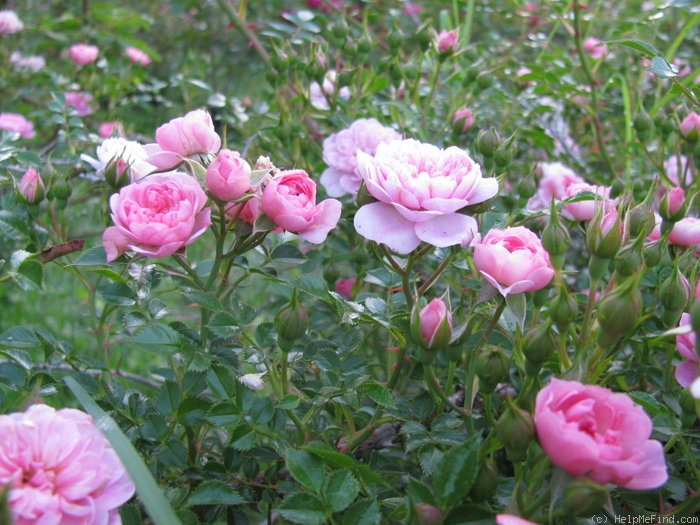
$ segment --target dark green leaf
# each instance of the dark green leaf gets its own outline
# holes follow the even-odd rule
[[[292,449],[287,453],[286,460],[286,466],[294,478],[305,487],[316,492],[320,491],[326,476],[325,464],[317,457],[305,451]]]
[[[380,525],[382,517],[378,504],[375,500],[367,499],[363,499],[357,501],[346,510],[343,518],[342,525]]]
[[[324,505],[320,498],[313,494],[298,492],[287,495],[278,510],[281,515],[289,521],[303,525],[320,525],[327,522],[326,516],[324,510]]]
[[[218,337],[226,338],[234,336],[241,331],[237,321],[234,316],[227,312],[217,312],[212,317],[207,325],[207,328]]]
[[[78,259],[72,264],[79,266],[104,265],[106,264],[106,253],[103,246],[101,245],[96,247],[83,251]]]
[[[359,389],[359,393],[366,395],[375,402],[383,406],[391,407],[394,406],[394,400],[391,391],[385,386],[377,382],[370,381],[362,383]]]
[[[329,465],[344,468],[350,468],[355,464],[355,460],[349,455],[339,452],[323,442],[317,441],[311,441],[304,445],[303,450],[315,455],[326,461]]]
[[[155,324],[146,326],[130,339],[130,343],[141,347],[146,351],[159,354],[171,354],[178,350],[180,341],[180,337],[177,332],[168,326],[163,324]]]
[[[13,390],[20,390],[24,385],[26,372],[21,366],[12,362],[6,361],[4,362],[0,362],[0,382]]]
[[[643,53],[647,58],[651,58],[655,56],[660,56],[661,52],[652,45],[648,43],[641,40],[635,39],[623,39],[621,40],[616,40],[608,41],[607,44],[618,44],[626,46],[637,50]]]
[[[21,262],[16,271],[15,279],[24,290],[33,290],[42,288],[43,276],[43,265],[35,259],[30,259],[28,258]]]
[[[163,384],[154,400],[154,404],[160,413],[165,416],[172,416],[177,410],[181,401],[181,394],[179,385],[173,381],[169,380]]]
[[[271,259],[281,262],[285,262],[295,264],[300,264],[306,261],[307,259],[296,246],[289,244],[283,244],[276,247],[272,252],[270,256]]]
[[[219,312],[223,310],[223,307],[217,298],[212,293],[208,293],[197,289],[185,289],[182,293],[185,298],[208,310]]]
[[[39,346],[40,342],[36,334],[33,330],[23,327],[12,327],[0,336],[0,348],[19,349],[34,348]]]
[[[0,231],[13,240],[24,240],[31,237],[31,232],[27,220],[7,210],[0,210]]]
[[[200,505],[236,505],[245,503],[245,500],[230,486],[222,481],[216,480],[208,480],[197,486],[190,494],[187,499],[186,506]]]
[[[125,284],[117,282],[100,285],[97,290],[98,295],[109,304],[120,306],[130,306],[136,304],[136,295],[134,291]]]
[[[355,499],[359,493],[360,485],[351,472],[347,470],[334,471],[326,478],[322,492],[324,500],[329,503],[333,512],[339,512],[347,508]]]
[[[448,450],[436,464],[433,475],[435,491],[445,508],[453,506],[466,496],[475,480],[478,472],[479,464],[478,458],[480,441],[477,436],[468,439],[461,445]]]

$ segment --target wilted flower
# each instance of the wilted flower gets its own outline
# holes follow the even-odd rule
[[[498,193],[498,183],[496,179],[482,177],[480,166],[464,151],[456,147],[444,149],[411,139],[380,144],[374,157],[358,151],[358,168],[365,182],[368,192],[378,201],[362,206],[355,215],[354,224],[357,231],[366,238],[386,245],[397,253],[409,253],[423,241],[439,247],[470,243],[478,229],[474,217],[459,212],[466,207],[487,201]]]
[[[334,197],[339,197],[345,194],[356,194],[362,182],[362,178],[358,170],[357,152],[362,151],[370,155],[374,155],[379,144],[401,139],[401,135],[393,129],[381,124],[374,118],[356,120],[347,128],[331,135],[323,141],[323,160],[329,167],[321,174],[320,181],[329,196]]]
[[[152,60],[149,55],[142,50],[132,46],[130,46],[125,49],[125,53],[131,62],[144,66],[150,64]]]
[[[24,28],[24,24],[15,12],[11,10],[0,10],[0,34],[11,34],[16,33],[20,31]]]
[[[22,115],[14,113],[0,113],[0,129],[9,131],[19,133],[22,138],[31,138],[35,136],[34,125]]]
[[[86,65],[95,61],[99,53],[99,49],[97,46],[81,43],[80,43],[69,46],[68,51],[71,60],[78,65]]]
[[[9,486],[7,502],[15,525],[27,525],[41,523],[120,524],[119,507],[130,499],[134,493],[134,486],[119,458],[88,415],[78,410],[68,408],[59,410],[40,404],[29,406],[25,412],[0,415],[0,487]]]

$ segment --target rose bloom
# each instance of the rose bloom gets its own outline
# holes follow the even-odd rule
[[[483,277],[504,296],[531,291],[539,290],[548,285],[554,276],[554,270],[547,252],[543,247],[540,239],[533,231],[521,226],[502,229],[492,229],[481,239],[476,239],[473,244],[474,250],[474,264]]]
[[[669,241],[674,244],[687,247],[700,245],[700,219],[693,217],[685,217],[674,223],[673,227],[669,235]]]
[[[160,167],[172,167],[184,158],[196,155],[207,155],[217,153],[221,146],[221,139],[215,130],[213,122],[209,113],[203,110],[194,110],[181,117],[175,118],[157,128],[155,134],[157,148],[149,151],[152,155],[151,162]],[[168,159],[165,163],[171,166],[164,166],[158,157],[165,153]],[[171,157],[175,157],[175,164],[171,164]]]
[[[30,167],[21,178],[18,184],[18,190],[21,196],[30,204],[35,204],[39,202],[43,199],[45,192],[45,185],[43,180],[37,171]]]
[[[323,242],[331,229],[335,228],[340,217],[341,211],[341,203],[335,199],[327,199],[316,205],[316,184],[309,177],[305,171],[297,169],[280,172],[269,181],[262,191],[261,211],[282,229],[297,234],[302,238],[315,244]]]
[[[495,196],[499,190],[496,178],[483,178],[480,166],[472,160],[466,152],[454,146],[443,150],[433,145],[407,139],[380,144],[374,157],[358,151],[358,169],[364,179],[368,192],[379,201],[362,206],[355,215],[354,224],[357,231],[366,238],[386,245],[397,253],[408,253],[415,249],[422,241],[440,247],[470,243],[478,229],[475,218],[459,212],[465,207],[483,202]]]
[[[320,181],[329,196],[334,197],[339,197],[345,194],[356,194],[362,182],[362,178],[358,170],[357,152],[362,151],[370,155],[374,155],[379,144],[399,140],[402,136],[391,128],[382,125],[374,118],[368,119],[358,119],[347,128],[331,135],[323,141],[323,160],[329,167],[322,173]]]
[[[13,51],[10,56],[10,62],[16,71],[22,71],[37,72],[45,68],[45,59],[41,56],[36,55],[28,56],[22,56],[18,51]]]
[[[549,210],[552,199],[559,201],[568,198],[568,187],[573,184],[578,183],[585,183],[585,180],[576,174],[569,168],[558,162],[553,163],[540,163],[539,168],[542,174],[536,194],[527,202],[526,209],[533,211]]]
[[[687,327],[687,332],[676,335],[676,350],[686,359],[676,366],[675,376],[680,385],[687,389],[699,375],[700,360],[696,348],[696,337],[691,325],[691,316],[687,313],[682,313],[679,325],[681,327]]]
[[[225,202],[233,201],[243,196],[251,188],[251,167],[241,156],[239,152],[226,149],[222,149],[207,168],[205,178],[207,187],[216,198]]]
[[[24,28],[24,24],[15,12],[11,10],[0,10],[0,34],[11,34],[16,33],[20,31]]]
[[[140,49],[132,46],[128,46],[125,50],[126,55],[132,63],[138,64],[144,66],[150,64],[152,60],[149,55]]]
[[[74,107],[78,116],[85,116],[91,114],[93,111],[90,105],[94,97],[91,94],[84,92],[65,92],[64,95],[66,99],[65,107]]]
[[[86,413],[70,408],[57,410],[42,404],[31,405],[25,412],[0,416],[0,487],[9,486],[7,501],[14,525],[53,524],[120,524],[119,507],[131,498],[135,490],[132,482],[114,450]]]
[[[559,466],[573,476],[586,476],[598,484],[612,484],[632,489],[645,490],[658,488],[666,482],[668,475],[661,443],[650,439],[652,423],[648,415],[626,395],[595,385],[585,385],[578,382],[554,379],[537,394],[534,418],[537,436],[542,447],[555,465]]]
[[[99,53],[99,48],[96,46],[82,43],[71,45],[68,49],[68,54],[73,62],[79,65],[86,65],[92,63],[96,60]]]
[[[114,121],[110,121],[101,123],[98,128],[98,135],[102,138],[109,138],[116,131],[120,134],[124,134],[123,128],[120,122]]]
[[[567,186],[566,190],[567,198],[572,198],[584,192],[589,192],[595,194],[595,198],[566,203],[562,209],[562,215],[572,220],[579,221],[588,221],[593,219],[597,206],[603,204],[605,211],[616,205],[617,199],[610,199],[611,187],[594,185],[583,182],[581,183],[573,183]]]
[[[496,525],[537,525],[536,523],[526,520],[517,516],[506,514],[500,514],[496,516]]]
[[[601,58],[606,55],[608,51],[607,47],[601,40],[594,37],[589,37],[584,40],[583,46],[584,50],[588,52],[592,59],[597,59]]]
[[[91,157],[84,154],[81,155],[81,159],[89,164],[95,169],[96,173],[99,177],[104,177],[106,172],[110,169],[116,166],[122,173],[116,173],[121,176],[123,172],[128,172],[128,180],[133,182],[142,178],[148,174],[156,170],[156,167],[148,162],[148,154],[142,145],[134,141],[130,141],[124,138],[118,137],[106,138],[96,149],[97,159]]]
[[[443,30],[435,35],[435,46],[438,52],[442,54],[453,53],[457,50],[459,42],[459,36],[457,30]]]
[[[335,70],[331,70],[326,73],[323,80],[322,85],[315,81],[311,83],[309,95],[310,101],[312,106],[318,109],[325,110],[329,110],[330,108],[328,97],[332,99],[335,95],[337,74]],[[349,99],[351,95],[348,87],[344,86],[338,90],[337,97],[341,99]]]
[[[0,113],[0,129],[9,131],[19,133],[22,138],[31,138],[35,136],[33,124],[22,115],[14,113]]]
[[[153,175],[124,187],[110,198],[111,217],[115,226],[107,228],[103,234],[103,240],[108,262],[115,260],[123,251],[130,250],[148,257],[159,258],[168,256],[190,244],[211,225],[211,210],[207,205],[207,196],[197,181],[192,177],[184,173],[174,172],[169,174]]]

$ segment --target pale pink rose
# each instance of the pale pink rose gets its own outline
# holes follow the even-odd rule
[[[534,211],[549,210],[552,199],[559,201],[566,199],[569,195],[567,190],[570,185],[577,183],[585,183],[585,180],[576,174],[569,168],[558,162],[552,163],[541,163],[538,170],[541,171],[541,177],[536,194],[528,201],[526,208],[530,211]]]
[[[475,118],[473,112],[468,108],[464,107],[457,110],[454,115],[453,120],[453,124],[463,132],[465,133],[469,131],[474,126]]]
[[[351,277],[344,279],[340,279],[336,281],[335,288],[335,292],[344,297],[348,299],[353,299],[353,289],[355,285],[356,281],[356,277]]]
[[[691,317],[689,313],[682,313],[679,326],[687,328],[687,332],[676,335],[676,348],[679,353],[685,360],[676,365],[675,376],[680,385],[685,388],[689,387],[700,374],[700,357],[697,352],[696,345],[696,336],[691,326]]]
[[[565,191],[568,198],[574,198],[586,192],[595,194],[595,198],[591,197],[590,199],[568,202],[563,206],[561,214],[569,219],[577,221],[588,221],[593,218],[597,207],[602,205],[606,211],[616,205],[617,199],[610,199],[610,193],[612,188],[608,186],[598,186],[583,182],[579,183],[573,183],[567,186]]]
[[[93,111],[90,105],[94,97],[90,94],[85,92],[65,92],[64,95],[66,100],[65,107],[74,107],[74,108],[78,116],[85,116],[91,114]]]
[[[163,151],[173,153],[183,158],[195,155],[205,155],[217,153],[221,146],[221,139],[215,130],[213,122],[209,113],[203,110],[194,110],[181,117],[176,118],[162,125],[156,129],[155,136],[156,142]]]
[[[687,158],[683,155],[674,155],[665,160],[664,165],[664,170],[669,180],[676,186],[682,186],[684,187],[694,180],[695,173],[691,163],[688,163]]]
[[[457,30],[443,30],[435,35],[435,46],[438,52],[442,54],[454,53],[457,50],[459,42],[459,35]]]
[[[345,194],[356,194],[362,182],[362,178],[358,170],[357,152],[362,151],[370,155],[374,155],[379,144],[401,139],[401,135],[391,128],[382,125],[374,118],[356,120],[347,128],[331,135],[323,141],[323,160],[329,167],[322,173],[320,181],[329,196],[334,197],[339,197]]]
[[[152,175],[124,187],[110,198],[111,217],[115,226],[108,228],[104,235],[110,244],[105,250],[109,252],[108,262],[114,259],[109,256],[119,252],[120,248],[131,250],[148,257],[159,258],[168,256],[190,244],[211,225],[211,210],[207,205],[207,196],[197,181],[192,177],[183,173],[174,172],[169,174]],[[120,241],[117,233],[121,234],[127,242]]]
[[[496,516],[496,525],[537,525],[536,523],[526,520],[517,516],[506,514],[500,514]]]
[[[674,223],[673,227],[669,235],[669,241],[674,244],[687,247],[700,245],[700,219],[693,217],[685,217]]]
[[[662,444],[650,439],[652,423],[648,415],[626,395],[595,385],[585,385],[575,381],[563,381],[555,378],[537,394],[534,418],[537,436],[540,444],[555,465],[559,466],[573,476],[586,476],[596,483],[617,485],[631,489],[643,490],[659,488],[668,478]]]
[[[330,110],[329,99],[336,97],[336,84],[337,74],[335,70],[330,70],[325,74],[322,85],[315,81],[311,83],[309,96],[311,105],[318,109],[325,110]],[[349,99],[351,95],[349,88],[346,85],[338,89],[337,97],[340,99]]]
[[[694,141],[697,140],[700,133],[700,115],[694,112],[690,112],[684,119],[680,124],[680,132],[682,136],[689,139]]]
[[[151,63],[152,61],[151,57],[141,49],[131,46],[130,46],[125,49],[125,53],[131,62],[137,64],[145,66]]]
[[[128,181],[136,181],[157,170],[155,166],[148,162],[149,155],[141,144],[121,137],[112,137],[104,140],[96,149],[97,160],[83,153],[80,158],[91,165],[95,169],[97,176],[104,177],[110,169],[117,169],[119,177],[125,173]]]
[[[452,315],[445,302],[440,298],[435,298],[428,303],[425,307],[421,309],[419,314],[420,334],[426,345],[430,348],[438,337],[442,337],[442,327],[446,325],[450,329],[447,333],[451,333],[453,320]]]
[[[0,487],[9,486],[7,501],[14,525],[57,524],[120,524],[119,507],[131,498],[135,490],[132,482],[114,450],[86,413],[70,408],[56,410],[43,404],[34,404],[24,412],[0,415]]]
[[[71,60],[78,65],[86,65],[92,63],[96,60],[99,53],[99,48],[96,46],[82,43],[78,43],[70,46],[68,49],[68,53]]]
[[[274,223],[284,230],[295,233],[304,239],[315,244],[322,243],[326,238],[330,230],[336,227],[341,213],[341,203],[335,199],[327,199],[316,205],[316,185],[304,170],[297,169],[280,172],[271,179],[264,188],[262,194],[261,209]]]
[[[0,113],[0,129],[9,131],[19,133],[22,138],[31,138],[35,136],[34,125],[22,115],[14,113]]]
[[[30,167],[21,178],[18,185],[18,190],[21,196],[30,204],[35,204],[39,202],[43,199],[45,192],[45,185],[43,180],[37,171]]]
[[[46,65],[45,60],[42,56],[35,55],[29,56],[22,56],[18,51],[13,51],[10,56],[10,62],[14,69],[20,71],[38,72],[45,68]]]
[[[502,229],[492,229],[480,240],[476,239],[473,244],[474,250],[473,258],[475,266],[482,276],[504,296],[542,289],[550,283],[554,276],[554,270],[547,252],[543,247],[540,239],[533,231],[521,226]]]
[[[226,149],[221,149],[214,160],[207,167],[205,179],[207,187],[217,199],[226,202],[233,201],[241,197],[250,190],[251,184],[251,167],[241,156],[239,152]]]
[[[410,253],[422,242],[441,247],[470,243],[478,229],[476,221],[473,217],[459,212],[466,207],[486,201],[498,194],[498,181],[493,177],[483,178],[480,167],[465,151],[453,146],[443,150],[433,145],[409,139],[380,144],[374,156],[358,151],[358,169],[364,179],[368,192],[379,201],[362,206],[355,215],[354,224],[356,229],[363,237],[386,245],[397,253]]]
[[[607,47],[601,40],[594,37],[589,37],[584,40],[583,46],[584,50],[588,52],[592,59],[597,59],[601,58],[606,55],[608,51]]]
[[[24,24],[15,12],[11,10],[0,10],[0,34],[12,34],[16,33],[20,31],[24,28]]]

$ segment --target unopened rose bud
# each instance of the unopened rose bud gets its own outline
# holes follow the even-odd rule
[[[442,298],[435,298],[419,311],[415,306],[411,316],[411,333],[413,340],[425,349],[429,351],[428,355],[433,355],[437,352],[446,348],[450,342],[452,335],[452,316],[448,306]]]
[[[17,189],[21,200],[29,204],[39,204],[44,198],[46,189],[43,180],[37,171],[30,167],[24,174],[20,180]]]
[[[478,503],[489,500],[495,493],[497,489],[499,478],[499,473],[493,461],[486,459],[480,467],[476,478],[468,495],[471,500]]]
[[[600,207],[587,227],[586,236],[586,244],[588,249],[591,254],[603,259],[612,259],[620,248],[621,242],[621,229],[620,221],[617,210],[613,208],[604,213]]]
[[[506,409],[496,422],[495,427],[498,438],[505,447],[508,458],[512,461],[521,461],[525,459],[526,453],[530,443],[533,439],[535,435],[534,422],[530,413],[517,407],[517,406],[510,396],[506,401]]]
[[[473,113],[469,108],[461,108],[455,112],[453,119],[453,130],[457,133],[467,133],[473,127],[475,120]]]
[[[644,263],[644,256],[642,252],[642,243],[638,241],[635,241],[624,246],[619,250],[614,259],[615,271],[618,276],[625,277],[629,277],[637,274]]]
[[[274,324],[278,334],[278,342],[282,351],[289,351],[293,345],[294,341],[300,338],[305,334],[309,321],[308,313],[298,301],[295,288],[293,292],[290,302],[280,309],[274,319]]]
[[[223,149],[218,152],[216,157],[209,165],[206,170],[205,181],[208,188],[215,197],[224,202],[230,202],[240,198],[251,189],[251,167],[241,156],[239,152],[227,149]]]
[[[654,184],[642,202],[629,209],[626,215],[626,218],[630,234],[630,239],[641,237],[646,238],[653,230],[655,225],[654,214],[652,203],[656,187]]]
[[[531,329],[526,333],[522,351],[529,363],[540,366],[551,358],[558,346],[558,341],[556,335],[552,329],[551,323],[545,323],[537,327]]]
[[[660,285],[657,290],[657,298],[664,307],[670,310],[682,312],[686,307],[691,296],[691,287],[689,281],[680,271],[676,263],[672,272]]]
[[[510,361],[506,353],[501,349],[495,346],[490,346],[483,349],[476,357],[474,366],[476,374],[479,379],[479,389],[485,393],[489,393],[494,391],[498,384],[507,380],[509,375],[509,369]]]
[[[492,127],[491,127],[486,130],[482,130],[478,133],[476,141],[478,150],[485,158],[492,158],[494,155],[501,142],[498,132]]]
[[[606,348],[616,343],[618,339],[631,331],[637,324],[641,310],[641,293],[636,279],[629,279],[608,293],[601,300],[597,309],[600,331],[598,339],[600,346]]]
[[[410,525],[442,525],[444,518],[442,512],[437,508],[426,503],[418,503],[413,506],[410,521]]]
[[[675,223],[684,217],[687,209],[684,188],[676,187],[668,189],[664,189],[663,194],[658,204],[658,211],[663,220],[671,223]]]
[[[541,238],[542,244],[545,249],[549,253],[551,261],[555,268],[561,269],[564,262],[564,257],[570,246],[571,242],[568,230],[560,221],[558,210],[553,200],[552,202],[549,222],[542,232]]]
[[[49,189],[48,196],[57,200],[62,201],[66,201],[70,196],[72,192],[72,189],[68,182],[62,178],[54,182]]]
[[[685,138],[688,142],[697,142],[700,132],[700,115],[694,112],[690,112],[680,124],[679,128],[681,136]]]
[[[457,51],[459,43],[459,36],[456,30],[443,30],[435,35],[435,47],[438,53],[443,56],[448,56],[453,54]]]
[[[591,516],[600,510],[608,499],[608,492],[605,487],[595,483],[586,477],[574,478],[567,486],[564,495],[564,501],[567,510],[578,516]]]
[[[577,318],[579,307],[577,301],[572,295],[568,293],[565,287],[561,285],[557,295],[550,303],[548,311],[549,311],[550,318],[561,332],[565,331],[568,326]]]

